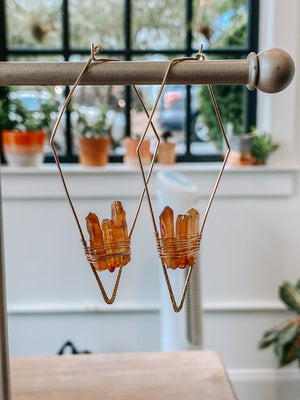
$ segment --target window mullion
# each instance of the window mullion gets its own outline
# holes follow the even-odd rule
[[[249,19],[248,36],[248,40],[249,52],[251,51],[258,52],[258,36],[259,28],[258,30],[259,12],[259,0],[249,0],[249,6],[248,11]],[[247,95],[246,106],[246,119],[245,123],[246,127],[246,131],[249,132],[252,127],[256,125],[257,113],[257,91],[255,90],[253,91],[248,91]]]
[[[0,0],[0,60],[2,61],[6,61],[7,59],[7,47],[6,28],[5,7],[5,5],[4,0]]]
[[[185,111],[185,122],[184,126],[186,142],[186,153],[185,155],[186,159],[190,159],[191,154],[190,149],[192,137],[191,136],[191,87],[189,84],[186,88]],[[186,0],[186,47],[185,56],[192,56],[192,25],[193,15],[192,4],[192,0]]]
[[[186,99],[185,106],[186,110],[185,127],[184,126],[186,137],[186,155],[188,159],[190,158],[191,154],[190,148],[192,139],[192,134],[191,130],[192,126],[191,107],[191,86],[187,84],[186,89]]]
[[[131,0],[125,0],[124,28],[125,40],[125,58],[128,62],[132,57],[131,46],[131,28],[132,14],[131,16],[132,9],[131,4]],[[131,132],[131,119],[130,115],[131,103],[131,90],[130,86],[125,86],[125,99],[126,105],[125,109],[126,129],[126,133],[125,131],[126,136],[130,136]]]
[[[68,0],[63,0],[62,11],[63,36],[62,38],[63,48],[63,52],[64,60],[68,62],[70,55],[70,44],[69,46],[70,40],[69,35],[70,31],[69,26],[69,13]],[[65,112],[66,122],[65,120],[66,138],[66,152],[67,158],[73,158],[73,140],[71,132],[71,125],[70,112],[68,106]],[[71,88],[67,87],[65,89],[65,96],[67,97]]]
[[[62,30],[63,38],[62,37],[63,45],[63,54],[65,61],[68,61],[70,56],[70,47],[69,42],[70,44],[69,35],[70,31],[69,26],[69,13],[68,0],[63,0],[62,11],[62,16],[63,32]]]

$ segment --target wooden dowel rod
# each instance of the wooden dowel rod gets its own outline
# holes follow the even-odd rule
[[[110,62],[96,63],[92,64],[81,81],[81,85],[153,85],[161,84],[163,78],[169,62],[108,61]],[[0,79],[1,85],[72,85],[84,67],[85,63],[78,62],[4,62],[0,64]],[[169,76],[168,83],[173,84],[220,83],[226,83],[247,84],[249,77],[249,69],[247,60],[233,60],[229,61],[183,61],[173,66]]]
[[[257,54],[251,53],[246,60],[185,61],[175,64],[170,73],[167,84],[246,84],[249,89],[257,88],[265,92],[274,93],[283,90],[292,80],[294,73],[294,64],[290,56],[281,49],[270,49]],[[73,85],[85,64],[81,62],[0,62],[0,86],[39,85],[37,86]],[[92,63],[81,81],[81,85],[156,85],[161,84],[164,74],[168,66],[168,61],[161,62],[113,61]]]

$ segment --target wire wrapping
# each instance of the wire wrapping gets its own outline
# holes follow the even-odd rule
[[[94,246],[84,246],[84,251],[88,262],[92,263],[95,268],[98,269],[97,264],[102,261],[108,261],[115,258],[120,258],[131,255],[130,243],[130,239],[126,240],[117,242],[107,243],[102,245]]]
[[[184,256],[188,259],[197,255],[200,246],[201,234],[194,234],[192,235],[188,235],[172,237],[164,238],[158,236],[155,238],[159,257],[164,263],[169,258],[180,258]]]

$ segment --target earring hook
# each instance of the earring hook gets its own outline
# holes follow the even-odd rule
[[[196,53],[195,58],[198,60],[203,60],[203,61],[205,60],[205,56],[203,52],[203,43],[201,43],[199,51]]]
[[[93,61],[100,61],[94,57],[99,54],[101,52],[103,48],[101,44],[95,46],[93,42],[91,45],[91,56]]]

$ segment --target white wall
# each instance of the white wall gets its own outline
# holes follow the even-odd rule
[[[293,56],[296,66],[296,75],[291,85],[283,92],[273,95],[259,94],[258,111],[259,119],[258,126],[271,132],[280,143],[280,149],[268,167],[227,168],[208,219],[201,246],[201,285],[203,308],[203,347],[219,351],[229,372],[240,400],[257,399],[272,400],[295,399],[300,388],[299,375],[296,364],[288,369],[278,371],[271,350],[257,351],[257,344],[263,331],[289,317],[278,300],[277,289],[284,279],[294,282],[299,278],[300,199],[299,194],[299,170],[300,146],[298,136],[299,118],[299,82],[297,74],[297,64],[300,56],[298,19],[300,4],[297,0],[261,0],[260,48],[281,47]],[[43,354],[54,354],[65,340],[72,339],[80,350],[88,349],[94,352],[119,351],[148,351],[160,349],[160,270],[153,239],[151,222],[146,202],[133,237],[133,261],[124,271],[115,305],[106,307],[98,292],[96,283],[84,258],[79,236],[61,187],[55,167],[45,167],[40,170],[18,171],[2,167],[3,205],[8,301],[10,350],[12,355]],[[122,165],[106,167],[101,173],[83,170],[79,167],[67,166],[65,172],[81,221],[91,209],[107,215],[111,201],[121,198],[126,208],[129,220],[133,217],[142,182],[137,171],[126,169]],[[194,181],[199,188],[198,205],[202,214],[217,173],[216,165],[176,165],[176,169]],[[155,179],[153,179],[153,194],[155,199]]]
[[[159,331],[152,332],[152,327],[158,325],[159,315],[159,304],[155,254],[149,245],[152,238],[152,230],[143,229],[143,225],[150,226],[148,214],[138,222],[135,233],[139,242],[138,248],[140,252],[135,250],[135,243],[133,239],[133,261],[123,274],[117,299],[116,306],[109,307],[103,302],[88,263],[85,259],[79,233],[69,208],[55,167],[51,166],[49,170],[29,173],[10,174],[3,170],[4,210],[4,231],[7,266],[8,296],[11,354],[54,354],[66,339],[72,339],[79,348],[86,348],[92,351],[123,351],[154,350],[159,348]],[[83,227],[85,217],[89,211],[94,211],[102,218],[110,216],[110,202],[120,198],[127,211],[129,221],[132,221],[138,198],[137,173],[122,174],[122,166],[116,171],[100,174],[80,172],[73,165],[71,173],[67,175],[73,200]],[[122,196],[122,183],[127,188]],[[111,276],[104,279],[109,286]],[[26,325],[22,323],[26,319],[31,322]]]

